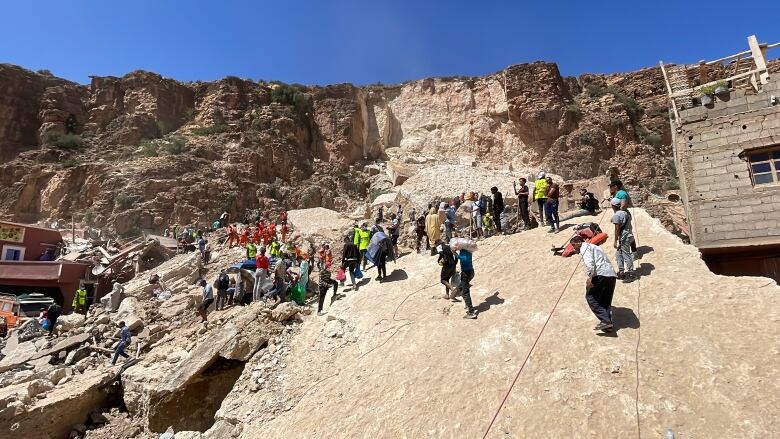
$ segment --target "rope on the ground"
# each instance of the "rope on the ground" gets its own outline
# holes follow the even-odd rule
[[[532,345],[528,351],[513,380],[506,392],[492,419],[486,429],[482,437],[484,439],[486,438],[495,422],[508,397],[516,383],[536,346],[559,304],[569,285],[581,262],[582,258],[580,257],[577,262],[553,307],[539,332],[536,337]]]
[[[577,262],[553,307],[531,346],[517,372],[512,382],[506,392],[500,404],[491,420],[482,437],[484,439],[486,438],[495,422],[509,395],[513,389],[523,370],[536,346],[564,295],[573,277],[582,261],[581,255]],[[598,223],[600,224],[607,212],[605,209]]]
[[[640,298],[641,300],[641,279],[637,278],[637,308],[636,312],[637,318],[640,322],[637,328],[637,339],[635,349],[635,373],[636,377],[635,392],[635,415],[637,427],[637,438],[641,439],[641,427],[640,423],[639,396],[640,376],[639,359],[639,350],[641,339]],[[639,235],[633,230],[635,237]]]

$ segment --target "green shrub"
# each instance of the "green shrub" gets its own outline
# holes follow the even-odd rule
[[[80,136],[73,134],[67,134],[56,132],[50,131],[45,134],[44,139],[44,144],[52,145],[60,148],[67,149],[75,149],[81,147],[82,143],[82,140]]]
[[[673,177],[668,180],[665,185],[665,189],[668,190],[676,190],[680,189],[679,179]]]
[[[142,148],[142,152],[143,156],[148,157],[154,157],[158,156],[158,148],[157,144],[152,141],[148,140],[142,140],[141,144]]]
[[[50,70],[46,69],[39,69],[41,70],[37,70],[37,73],[41,75],[48,76],[54,76]]]
[[[651,132],[645,137],[644,142],[646,143],[653,146],[660,146],[662,143],[662,136],[656,133],[652,132]]]
[[[166,142],[162,145],[164,150],[170,155],[179,155],[185,151],[186,143],[184,139],[179,137],[175,137],[170,142]]]
[[[575,102],[566,106],[566,111],[573,114],[577,120],[581,119],[582,115],[582,110],[579,104],[580,103]]]
[[[610,125],[613,127],[623,127],[626,123],[625,119],[618,117],[614,117],[610,118]]]
[[[133,203],[133,199],[130,195],[123,191],[117,194],[114,199],[115,205],[124,208],[128,208]]]
[[[301,112],[305,111],[307,103],[305,94],[297,89],[296,87],[281,83],[276,86],[271,92],[271,101],[280,104],[294,106],[297,111]],[[297,86],[297,88],[302,88],[302,86]]]
[[[596,136],[589,132],[585,131],[586,132],[581,132],[576,135],[576,137],[580,144],[588,145],[597,146],[599,142]]]
[[[635,123],[642,115],[644,111],[642,107],[634,99],[611,87],[610,88],[610,92],[614,95],[615,99],[619,102],[624,106],[629,117]]]
[[[644,126],[638,125],[635,128],[638,138],[644,143],[654,146],[660,146],[662,143],[662,136],[652,131],[647,130]]]
[[[197,128],[193,130],[193,134],[201,136],[204,136],[216,134],[223,133],[229,130],[229,126],[225,124],[216,124],[211,126],[205,127]]]
[[[585,87],[587,92],[590,97],[599,97],[604,96],[607,92],[607,88],[601,86],[597,84],[589,84]]]

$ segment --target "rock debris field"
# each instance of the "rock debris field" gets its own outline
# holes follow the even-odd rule
[[[388,265],[389,282],[378,283],[371,268],[357,293],[348,286],[339,289],[340,297],[319,317],[308,308],[287,304],[271,310],[257,304],[211,313],[208,329],[197,323],[192,311],[199,298],[199,288],[190,286],[200,266],[189,256],[176,257],[159,268],[174,294],[161,304],[151,299],[143,276],[127,284],[126,317],[138,318],[138,327],[148,329],[139,360],[115,380],[119,367],[106,366],[100,350],[111,348],[109,324],[116,316],[95,315],[69,329],[56,343],[84,334],[100,334],[96,348],[83,351],[84,359],[36,362],[28,372],[10,360],[53,349],[41,342],[22,342],[13,350],[6,345],[0,394],[0,427],[4,437],[115,437],[168,438],[324,438],[347,437],[396,438],[481,438],[559,297],[563,296],[489,432],[490,438],[559,437],[638,437],[662,437],[670,426],[679,438],[734,437],[772,437],[780,424],[780,373],[776,365],[780,356],[780,287],[767,278],[721,277],[708,271],[695,248],[684,244],[642,210],[635,208],[635,228],[638,232],[640,281],[617,286],[612,307],[617,331],[607,335],[591,330],[597,322],[584,301],[584,270],[578,259],[553,256],[550,247],[568,240],[570,229],[553,236],[540,229],[482,240],[474,261],[476,273],[471,293],[480,318],[466,321],[462,302],[445,301],[434,256],[411,253]],[[206,274],[211,279],[220,268],[241,256],[234,250],[216,255]],[[92,342],[78,339],[63,352],[84,350]],[[614,251],[607,242],[604,247],[614,262]],[[101,389],[106,386],[116,390],[107,396]],[[608,217],[601,218],[602,229],[608,227]]]

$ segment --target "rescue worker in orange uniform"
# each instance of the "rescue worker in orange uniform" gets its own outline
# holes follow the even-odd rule
[[[235,227],[232,223],[227,226],[228,239],[227,243],[227,247],[230,248],[233,246],[233,243],[238,241],[238,235]]]
[[[239,246],[244,247],[245,247],[248,241],[249,235],[249,228],[245,226],[242,228],[238,243],[239,243]]]

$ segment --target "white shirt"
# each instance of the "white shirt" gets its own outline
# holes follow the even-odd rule
[[[600,276],[609,277],[617,277],[606,254],[599,246],[588,243],[583,243],[580,250],[588,277]]]

